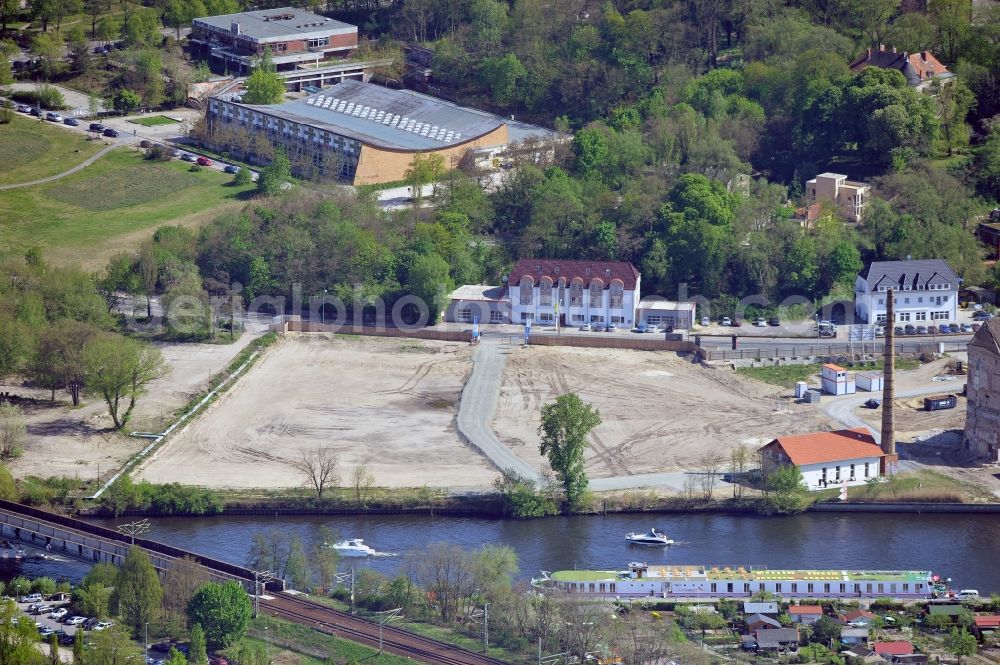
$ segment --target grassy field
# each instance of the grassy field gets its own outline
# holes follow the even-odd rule
[[[884,482],[847,488],[849,501],[876,502],[961,503],[971,503],[996,500],[994,495],[980,486],[965,482],[928,469],[918,471],[901,473]],[[840,490],[832,488],[821,493],[815,493],[820,500],[835,500]]]
[[[64,172],[84,161],[104,147],[103,141],[87,141],[84,135],[18,113],[11,124],[0,125],[0,184],[13,184],[32,181]]]
[[[0,191],[0,255],[20,255],[30,246],[39,245],[50,260],[65,263],[77,263],[91,269],[100,269],[112,252],[137,246],[158,226],[168,223],[196,226],[212,218],[224,210],[242,205],[249,189],[231,186],[232,176],[208,169],[191,173],[189,165],[178,161],[151,163],[127,148],[113,151],[90,166],[65,178],[34,187]]]
[[[131,122],[148,127],[163,125],[177,124],[179,121],[167,117],[162,115],[157,115],[153,116],[144,117],[128,120]]]
[[[794,387],[796,382],[817,379],[821,366],[820,362],[811,364],[785,365],[736,369],[739,374],[770,384],[786,387]],[[895,365],[897,370],[906,370],[915,369],[921,365],[918,360],[909,358],[897,358]],[[848,371],[881,371],[884,364],[880,361],[876,363],[858,364],[853,367],[848,367]]]
[[[243,640],[257,648],[265,648],[270,663],[286,665],[323,665],[329,662],[356,662],[368,665],[395,665],[412,664],[413,660],[386,653],[379,654],[377,650],[323,633],[308,627],[272,617],[262,617],[254,620],[251,626],[248,637]],[[232,648],[230,654],[236,651]]]

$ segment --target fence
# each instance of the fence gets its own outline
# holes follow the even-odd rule
[[[876,343],[863,346],[857,342],[853,347],[845,343],[821,345],[800,344],[759,348],[738,348],[734,350],[722,349],[701,349],[703,358],[710,361],[721,360],[760,360],[817,357],[846,357],[862,355],[881,356],[884,352],[884,343]],[[930,343],[912,342],[910,343],[896,343],[895,350],[897,355],[919,355],[925,353],[933,353],[954,351],[959,352],[966,350],[967,342],[950,342]]]

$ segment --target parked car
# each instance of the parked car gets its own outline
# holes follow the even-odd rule
[[[49,111],[45,115],[46,120],[53,122],[63,122],[63,117],[58,113]]]
[[[937,326],[935,325],[931,325],[927,327],[928,331],[928,334],[934,335],[938,334],[939,330]]]
[[[875,409],[879,408],[881,404],[880,400],[876,399],[868,399],[864,404],[865,407],[871,409]]]
[[[885,337],[885,326],[881,325],[875,325],[874,329],[874,333],[876,337]]]
[[[900,336],[904,334],[904,330],[902,326],[894,326],[894,333],[896,336]]]
[[[584,332],[588,332],[592,330],[592,328],[591,324],[588,323],[582,324],[579,329],[579,330]]]
[[[637,333],[647,333],[647,324],[643,323],[638,323],[632,330],[632,332]]]
[[[188,153],[184,153],[180,156],[182,160],[188,162],[194,162],[197,160],[196,159],[195,155]]]
[[[763,318],[757,318],[754,322],[753,326],[758,327],[767,327],[767,323],[765,319]]]
[[[55,609],[47,615],[49,618],[58,620],[64,618],[68,613],[68,609],[60,607]]]
[[[603,332],[605,329],[604,325],[599,323],[592,323],[591,326],[592,331],[597,332]]]
[[[102,123],[96,122],[89,124],[88,130],[95,132],[102,132],[105,130],[105,126]]]
[[[725,316],[720,319],[720,325],[724,326],[728,326],[727,327],[732,325],[732,321],[729,316]]]
[[[47,638],[55,632],[53,629],[47,626],[43,626],[37,630],[40,637],[44,639]]]
[[[986,321],[992,319],[993,315],[989,313],[982,310],[977,310],[979,311],[974,312],[972,316],[973,320],[980,321]]]
[[[206,157],[200,156],[196,160],[197,165],[202,166],[212,166],[213,164],[212,160]]]
[[[928,334],[928,330],[926,326],[917,326],[916,330],[916,334],[920,335],[924,335]]]
[[[710,321],[709,317],[702,317],[700,321],[700,325],[706,327],[710,325]]]
[[[63,623],[66,625],[76,626],[84,623],[87,619],[86,617],[78,615],[74,615],[65,619]]]
[[[41,117],[42,113],[41,109],[38,107],[32,107],[30,111],[31,116]]]
[[[17,104],[15,107],[16,111],[23,113],[31,113],[31,108],[29,105],[21,104]]]
[[[40,604],[35,607],[35,609],[29,612],[34,615],[39,615],[46,614],[50,612],[55,609],[53,606],[46,604]]]
[[[113,622],[107,621],[101,621],[94,625],[92,630],[97,631],[102,631],[107,629],[113,626]]]
[[[71,634],[61,630],[57,631],[58,639],[59,644],[65,646],[70,646],[74,644],[75,640],[75,634]]]
[[[957,324],[949,324],[950,333],[955,334],[961,332],[961,327]]]
[[[916,334],[916,329],[914,325],[910,324],[906,324],[905,326],[904,324],[904,334],[908,335],[912,335]]]
[[[659,333],[663,332],[663,328],[656,325],[647,325],[645,332],[650,333]]]
[[[84,630],[91,630],[101,621],[96,618],[89,618],[84,621],[81,625]]]
[[[606,326],[605,330],[608,332],[616,332],[617,330],[617,324],[613,323],[610,323]]]
[[[105,128],[103,132],[103,136],[108,137],[115,138],[119,137],[119,133],[116,129],[110,128]]]
[[[972,325],[968,323],[964,323],[962,324],[961,325],[961,331],[965,333],[968,333],[973,331],[972,329]]]
[[[38,593],[33,593],[20,597],[17,602],[26,603],[37,603],[42,601],[42,595]]]
[[[781,322],[779,317],[771,317],[768,321],[768,325],[770,326],[777,327],[781,325]]]
[[[240,171],[240,167],[231,164],[227,165],[223,169],[225,173],[234,174],[238,173]]]
[[[79,126],[79,120],[75,118],[71,117],[66,117],[63,121],[65,125],[70,126]]]

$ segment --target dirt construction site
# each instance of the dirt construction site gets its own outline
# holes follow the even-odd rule
[[[461,440],[454,425],[459,395],[472,366],[468,344],[360,337],[347,338],[315,335],[285,335],[261,360],[197,420],[176,435],[142,467],[137,477],[155,482],[178,482],[220,488],[279,488],[303,485],[304,475],[288,464],[306,451],[327,447],[335,451],[340,482],[347,485],[354,467],[364,463],[380,486],[484,487],[497,475],[490,462]]]
[[[686,469],[703,469],[708,456],[728,458],[730,449],[740,444],[759,446],[780,435],[832,427],[820,411],[779,398],[783,389],[745,379],[725,370],[707,369],[673,353],[561,347],[531,347],[508,354],[493,427],[500,439],[526,461],[540,467],[545,463],[537,448],[541,406],[566,392],[577,392],[583,400],[599,409],[603,423],[592,432],[587,460],[588,474],[594,478]]]

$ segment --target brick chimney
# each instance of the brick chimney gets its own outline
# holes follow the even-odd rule
[[[895,444],[894,419],[894,355],[895,331],[894,305],[895,291],[892,287],[886,291],[886,312],[884,354],[884,365],[881,438],[881,448],[883,452],[882,463],[882,475],[889,475],[894,472],[898,459]]]

